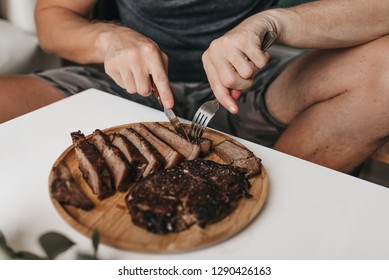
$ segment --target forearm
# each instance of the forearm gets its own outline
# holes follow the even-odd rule
[[[389,2],[385,1],[371,0],[320,0],[286,9],[277,9],[269,10],[254,16],[255,18],[260,19],[264,17],[271,22],[277,30],[279,43],[294,47],[305,48],[331,48],[346,47],[360,44],[383,36],[389,34]]]
[[[41,47],[46,51],[78,63],[102,63],[104,60],[104,41],[102,38],[117,26],[111,23],[89,22],[86,10],[84,15],[66,8],[55,6],[45,7],[37,5],[36,19],[38,35]]]

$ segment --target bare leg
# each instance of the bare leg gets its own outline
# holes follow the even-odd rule
[[[277,142],[274,148],[287,153],[340,171],[349,172],[360,164],[380,146],[389,135],[389,53],[387,48],[389,44],[389,36],[354,48],[335,50],[326,50],[311,52],[299,58],[286,69],[271,86],[268,93],[266,102],[272,115],[289,126]]]
[[[4,122],[11,119],[39,108],[64,98],[60,91],[53,87],[49,84],[37,78],[29,76],[8,76],[4,77],[0,77],[0,123]]]

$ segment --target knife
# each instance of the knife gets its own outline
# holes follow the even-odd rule
[[[189,141],[190,141],[189,138],[182,125],[175,114],[172,109],[166,109],[164,108],[164,112],[170,122],[177,133]],[[158,90],[155,85],[152,79],[151,78],[152,87],[152,91],[157,100],[160,104],[163,108],[164,107],[162,103]]]

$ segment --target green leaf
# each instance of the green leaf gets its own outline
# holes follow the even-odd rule
[[[97,255],[98,247],[100,239],[100,235],[98,230],[95,230],[92,234],[92,241],[94,252],[94,256],[96,257]]]
[[[73,246],[75,243],[62,234],[54,232],[49,232],[39,237],[39,241],[46,254],[49,259],[54,259],[60,254],[64,252]]]

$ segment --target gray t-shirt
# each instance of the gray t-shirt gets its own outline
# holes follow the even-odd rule
[[[249,16],[274,5],[278,1],[272,0],[167,0],[162,1],[154,0],[117,0],[121,21],[127,26],[139,32],[155,41],[159,46],[169,57],[169,79],[172,81],[183,81],[187,82],[206,81],[206,77],[203,68],[201,60],[201,55],[208,47],[213,40],[221,36]]]

